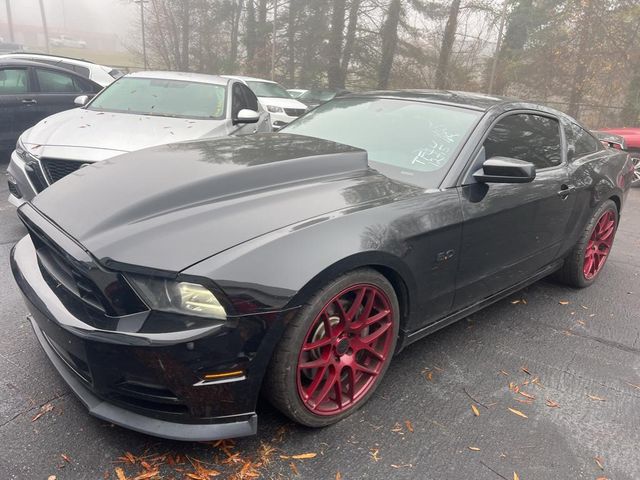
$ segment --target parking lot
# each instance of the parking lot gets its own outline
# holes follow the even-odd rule
[[[26,311],[9,270],[9,251],[25,232],[15,215],[15,209],[5,201],[8,193],[4,181],[0,186],[0,328],[0,371],[3,377],[0,392],[0,477],[15,479],[105,479],[157,473],[154,478],[294,478],[331,479],[389,478],[478,479],[514,478],[527,479],[558,478],[567,479],[640,479],[638,448],[640,441],[640,254],[640,189],[631,190],[609,264],[595,287],[577,292],[545,280],[413,345],[397,356],[374,398],[356,414],[328,429],[312,430],[296,426],[266,404],[259,405],[259,436],[234,441],[193,444],[164,441],[119,428],[91,417],[58,376],[40,348],[25,317]]]

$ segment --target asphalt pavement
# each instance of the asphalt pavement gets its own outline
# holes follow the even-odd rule
[[[589,479],[640,480],[640,188],[630,192],[611,257],[597,284],[585,290],[575,290],[544,280],[413,345],[396,357],[375,396],[357,413],[330,428],[314,430],[296,426],[263,401],[259,408],[259,435],[227,442],[187,443],[165,441],[122,429],[91,417],[59,377],[43,353],[25,317],[26,311],[9,270],[9,250],[25,232],[7,199],[5,178],[0,184],[0,450],[0,479],[84,479],[151,478],[367,479]]]

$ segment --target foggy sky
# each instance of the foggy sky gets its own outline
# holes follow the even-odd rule
[[[131,3],[127,0],[44,0],[45,10],[49,27],[66,31],[71,35],[75,32],[91,31],[102,33],[114,33],[121,37],[126,37],[133,27],[139,11],[136,5]],[[41,25],[41,19],[39,7],[39,0],[10,0],[14,24]],[[0,23],[5,23],[7,18],[5,0],[0,0]]]

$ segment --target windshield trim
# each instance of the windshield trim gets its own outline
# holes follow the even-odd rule
[[[155,117],[174,118],[209,121],[214,120],[224,120],[227,116],[227,110],[228,84],[187,80],[177,80],[158,77],[134,77],[123,75],[115,80],[96,95],[82,108],[86,110],[101,112],[130,114],[134,115]],[[117,83],[124,79],[145,80],[156,80],[178,82],[191,84],[210,85],[222,87],[224,90],[224,100],[222,112],[221,116],[211,116],[209,117],[182,115],[162,114],[137,112],[129,110],[107,109],[101,108],[90,108],[94,102],[110,88]]]

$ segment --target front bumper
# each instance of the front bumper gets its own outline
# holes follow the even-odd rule
[[[102,330],[85,323],[68,309],[43,277],[33,242],[27,235],[13,248],[11,255],[11,268],[31,314],[30,319],[40,344],[61,376],[94,416],[129,429],[168,439],[195,441],[215,440],[256,434],[257,425],[255,409],[263,375],[278,335],[271,326],[282,324],[273,316],[242,317],[242,326],[214,328],[207,332],[171,334],[151,333],[144,335],[122,331]],[[240,367],[246,374],[233,381],[202,382],[202,371],[221,371]]]
[[[10,203],[17,207],[28,201],[32,200],[38,193],[33,182],[31,181],[27,172],[27,166],[24,160],[18,156],[16,152],[12,151],[11,158],[7,170],[7,174],[10,190],[10,194],[8,199]]]

